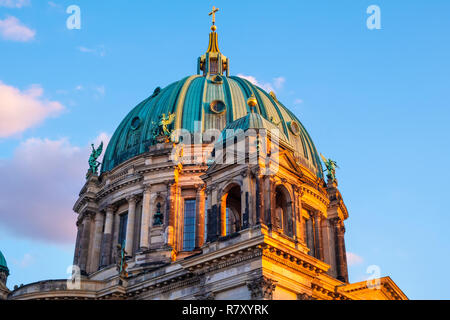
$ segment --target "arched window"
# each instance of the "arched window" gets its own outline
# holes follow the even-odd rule
[[[241,225],[239,213],[237,213],[234,209],[227,207],[226,210],[226,233],[227,235],[240,231],[241,227]]]
[[[183,244],[183,251],[190,251],[194,250],[195,246],[196,221],[196,199],[187,199],[184,203],[184,221]]]
[[[240,186],[236,184],[233,184],[224,189],[225,191],[222,196],[221,205],[221,234],[222,236],[234,233],[240,231],[242,228],[241,198],[241,190]]]
[[[276,227],[282,230],[285,235],[292,237],[293,235],[293,223],[292,206],[292,202],[290,198],[290,195],[288,191],[283,185],[279,185],[276,189],[275,200],[275,219]]]

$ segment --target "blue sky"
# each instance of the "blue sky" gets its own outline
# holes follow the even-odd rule
[[[66,269],[72,263],[75,214],[70,210],[84,182],[90,143],[106,140],[129,110],[152,93],[156,86],[162,87],[196,72],[196,58],[206,51],[210,21],[208,14],[213,4],[221,9],[217,16],[220,49],[231,61],[231,73],[251,77],[265,88],[273,88],[281,101],[295,112],[311,135],[319,151],[337,161],[339,186],[351,216],[346,222],[346,245],[351,257],[350,281],[367,280],[367,266],[379,265],[382,276],[389,275],[411,299],[450,299],[449,280],[439,267],[450,264],[450,246],[447,183],[450,179],[446,164],[450,157],[448,122],[450,118],[449,2],[444,0],[386,1],[379,0],[301,1],[88,1],[0,0],[0,119],[0,173],[3,178],[0,184],[0,249],[7,259],[11,270],[8,286],[46,279],[67,277]],[[67,30],[65,9],[74,3],[81,8],[81,30]],[[368,6],[374,4],[381,8],[381,30],[369,30],[366,25]],[[2,106],[2,100],[16,103],[21,114],[12,114]]]

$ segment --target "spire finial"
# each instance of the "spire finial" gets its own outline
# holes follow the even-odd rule
[[[209,16],[212,16],[212,24],[211,28],[212,32],[209,33],[209,39],[208,48],[205,54],[198,58],[197,69],[197,74],[200,74],[203,70],[203,75],[207,76],[212,75],[222,75],[226,72],[227,77],[229,73],[229,62],[228,58],[221,53],[219,49],[218,40],[218,35],[216,32],[215,20],[216,16],[215,16],[219,9],[213,6],[212,10],[209,14]]]
[[[211,29],[214,33],[215,32],[217,28],[216,29],[215,22],[215,15],[219,10],[219,8],[216,8],[214,5],[213,8],[211,12],[210,11],[209,16],[212,16],[212,25]]]

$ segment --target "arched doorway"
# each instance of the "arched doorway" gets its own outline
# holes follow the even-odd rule
[[[284,185],[278,185],[275,190],[275,224],[277,228],[282,230],[285,235],[292,237],[293,235],[293,226],[292,203],[290,195],[288,191]]]
[[[221,236],[228,235],[240,231],[242,228],[241,196],[241,187],[237,184],[231,184],[224,189],[221,200]]]

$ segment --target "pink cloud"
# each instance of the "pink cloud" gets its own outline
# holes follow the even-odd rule
[[[352,266],[362,264],[364,260],[363,258],[356,254],[351,252],[347,252],[347,262],[349,266]]]
[[[56,101],[49,101],[43,98],[43,90],[38,84],[23,92],[16,88],[5,84],[0,81],[0,138],[8,137],[22,132],[29,128],[41,123],[45,118],[59,114],[65,108],[62,104]]]
[[[8,40],[20,42],[27,42],[33,40],[36,34],[36,31],[29,28],[23,24],[22,24],[20,20],[13,16],[9,16],[3,20],[0,20],[0,35],[3,39]]]
[[[87,161],[91,150],[87,146],[82,148],[71,145],[67,139],[53,140],[32,138],[25,141],[16,149],[14,156],[10,159],[0,161],[0,175],[2,179],[0,186],[0,223],[11,231],[18,235],[38,240],[42,240],[61,244],[72,243],[76,236],[76,214],[71,210],[83,185],[88,166]],[[106,134],[102,134],[93,141],[103,140],[106,146],[109,138]]]

